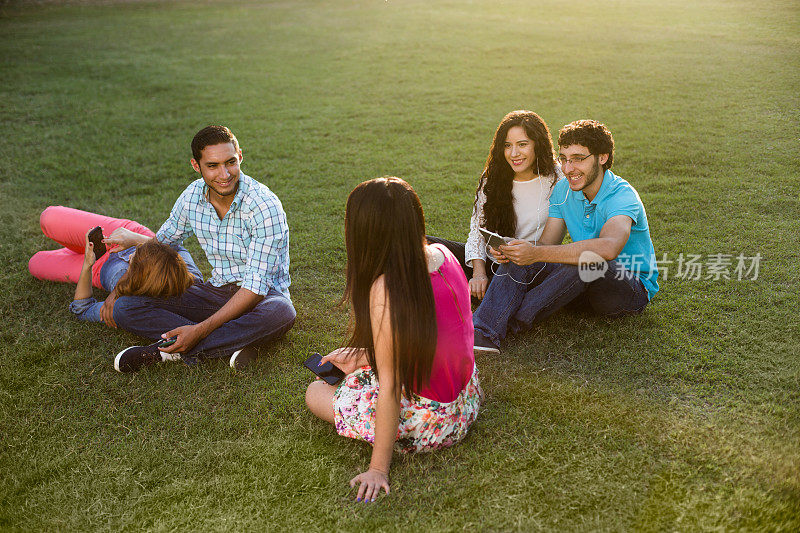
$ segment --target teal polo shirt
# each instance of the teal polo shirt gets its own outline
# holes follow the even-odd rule
[[[629,238],[616,260],[624,267],[638,277],[648,292],[648,299],[652,299],[659,289],[657,281],[658,272],[654,248],[651,240],[645,208],[636,190],[625,180],[606,170],[603,176],[603,182],[596,196],[591,202],[587,200],[582,191],[572,191],[569,187],[568,180],[563,178],[555,185],[550,197],[549,216],[564,220],[572,240],[577,241],[598,238],[602,228],[609,219],[618,215],[626,215],[633,221]]]

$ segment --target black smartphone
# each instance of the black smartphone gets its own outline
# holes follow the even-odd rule
[[[107,250],[106,245],[102,242],[103,236],[102,228],[99,225],[90,231],[88,237],[89,241],[93,244],[93,248],[95,255],[96,260],[105,254]]]
[[[303,362],[303,365],[330,385],[337,385],[345,376],[344,372],[330,362],[327,362],[320,366],[321,355],[318,353],[313,353],[307,360]]]

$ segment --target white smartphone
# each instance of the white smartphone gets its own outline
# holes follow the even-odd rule
[[[499,251],[499,247],[506,244],[513,239],[501,236],[498,234],[485,229],[486,228],[478,228],[481,233],[488,244],[494,249]]]

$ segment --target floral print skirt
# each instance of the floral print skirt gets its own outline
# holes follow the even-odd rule
[[[483,396],[476,366],[470,380],[454,401],[443,403],[425,398],[414,394],[410,402],[404,395],[401,399],[400,421],[395,446],[396,450],[404,453],[430,451],[437,448],[451,446],[464,438],[472,422],[476,419]],[[334,393],[334,409],[336,430],[341,435],[374,444],[375,415],[379,386],[375,373],[368,365],[346,376]]]

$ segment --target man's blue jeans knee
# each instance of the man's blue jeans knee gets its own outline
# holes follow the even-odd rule
[[[586,291],[590,305],[595,312],[604,316],[613,317],[641,313],[649,302],[647,290],[636,275],[626,269],[616,261],[608,261],[608,269],[603,277],[589,284]]]
[[[192,285],[180,298],[161,299],[139,296],[124,296],[117,299],[114,306],[114,319],[120,327],[141,336],[156,340],[164,333],[177,327],[199,323],[218,311],[239,289],[235,286],[215,287],[209,283],[199,282]],[[267,295],[250,311],[223,324],[200,342],[190,351],[181,355],[189,359],[198,357],[209,358],[228,356],[235,351],[251,344],[268,342],[285,334],[292,326],[296,317],[296,312],[290,300],[277,290],[271,288]]]

